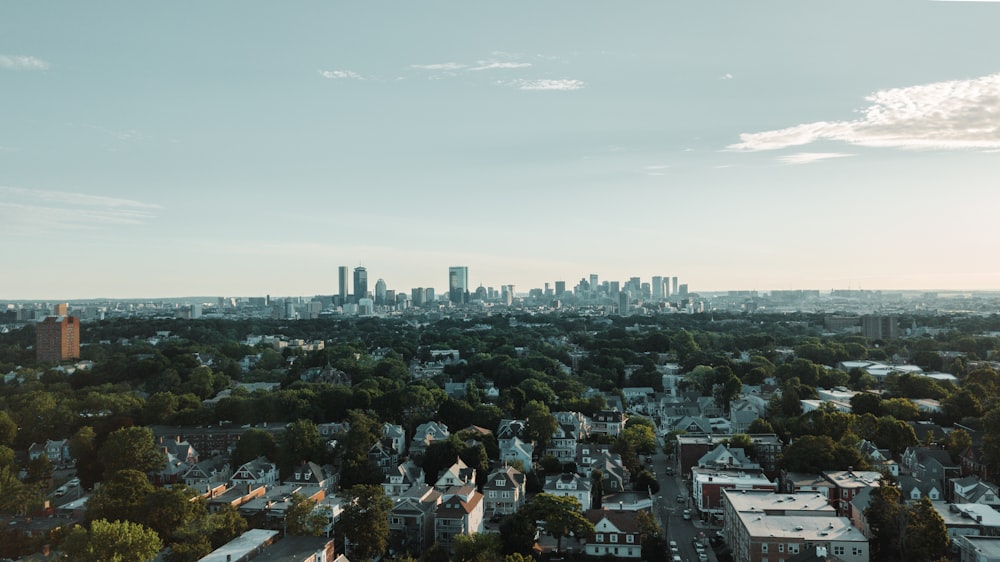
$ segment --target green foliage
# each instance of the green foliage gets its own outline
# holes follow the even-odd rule
[[[322,536],[329,519],[325,513],[316,510],[317,502],[297,492],[292,495],[289,507],[285,515],[285,527],[288,534],[294,536]]]
[[[785,447],[781,463],[782,467],[789,472],[819,473],[829,470],[847,470],[850,466],[857,470],[865,470],[868,464],[853,447],[838,443],[828,436],[804,435],[794,440],[792,444]]]
[[[163,451],[155,447],[152,430],[146,427],[126,427],[111,433],[98,452],[101,463],[103,464],[106,478],[121,470],[136,470],[144,473],[163,469],[166,459]]]
[[[582,514],[582,506],[576,498],[564,496],[558,496],[542,493],[537,495],[528,503],[522,507],[528,517],[536,521],[540,520],[545,522],[545,532],[557,539],[557,552],[561,552],[561,539],[571,534],[576,538],[592,537],[594,533],[593,524]]]
[[[103,519],[92,521],[90,530],[77,526],[72,529],[61,547],[66,552],[66,560],[74,562],[140,562],[153,560],[164,544],[154,531],[140,524],[124,521],[109,522]]]
[[[371,560],[382,554],[388,546],[389,531],[387,516],[392,506],[391,500],[387,498],[381,486],[354,486],[347,493],[348,497],[356,498],[354,502],[345,507],[335,530],[338,536],[350,542],[349,557],[353,560]]]

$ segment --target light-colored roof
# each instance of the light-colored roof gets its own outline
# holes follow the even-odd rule
[[[275,538],[279,533],[278,531],[259,529],[251,529],[209,554],[199,560],[199,562],[226,562],[229,560],[239,560]]]
[[[789,516],[784,515],[770,516],[762,513],[748,512],[738,512],[738,516],[752,537],[762,537],[796,539],[808,542],[847,542],[868,543],[868,539],[844,517],[818,515],[807,517],[797,515]]]

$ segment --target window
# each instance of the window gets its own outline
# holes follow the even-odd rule
[[[611,534],[610,537],[610,542],[615,543],[619,542],[618,541],[618,535],[616,534]]]
[[[845,554],[845,547],[843,546],[833,546],[832,548],[834,556],[841,556]]]
[[[863,549],[860,547],[853,547],[852,550],[852,554],[855,556],[859,556],[863,554]]]
[[[595,537],[595,541],[598,542],[603,542],[604,538],[604,535],[601,533],[597,533]]]
[[[779,553],[783,553],[784,551],[784,547],[785,547],[784,543],[779,543],[778,546],[778,551]]]
[[[762,543],[761,546],[761,552],[763,553],[767,553],[768,551],[768,544],[766,543]]]
[[[792,543],[793,544],[789,544],[788,549],[789,553],[795,554],[799,553],[799,548],[798,544]]]
[[[509,498],[510,496],[510,492],[508,491],[503,491],[500,495],[504,498]]]
[[[490,490],[489,493],[489,497],[492,498],[496,498],[497,496],[497,492],[494,490]]]
[[[627,535],[626,536],[626,542],[629,543],[634,543],[635,536],[631,534]]]
[[[504,485],[504,481],[502,480],[496,480],[495,483],[495,485],[499,487],[503,487]]]

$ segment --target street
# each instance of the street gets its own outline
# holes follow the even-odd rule
[[[696,562],[698,557],[692,541],[697,537],[707,537],[716,532],[699,522],[697,514],[693,514],[691,520],[683,519],[683,510],[691,507],[690,490],[682,488],[680,475],[676,466],[672,466],[671,456],[659,451],[653,457],[652,466],[661,489],[654,501],[654,513],[658,518],[665,532],[668,541],[677,541],[681,559],[686,562]],[[710,561],[716,560],[711,547],[706,547],[706,552]],[[677,500],[678,494],[683,494],[685,501],[680,504]],[[667,475],[668,465],[673,469],[674,475]]]

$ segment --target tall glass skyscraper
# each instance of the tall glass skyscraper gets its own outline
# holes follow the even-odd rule
[[[340,304],[346,304],[349,292],[348,285],[348,266],[338,266],[338,281],[339,279],[338,295],[340,299]]]
[[[469,298],[468,266],[453,266],[449,268],[449,299],[452,303],[459,304],[463,304],[468,302]]]
[[[354,269],[354,301],[357,302],[361,299],[367,298],[368,294],[367,273],[366,268],[360,266]]]

